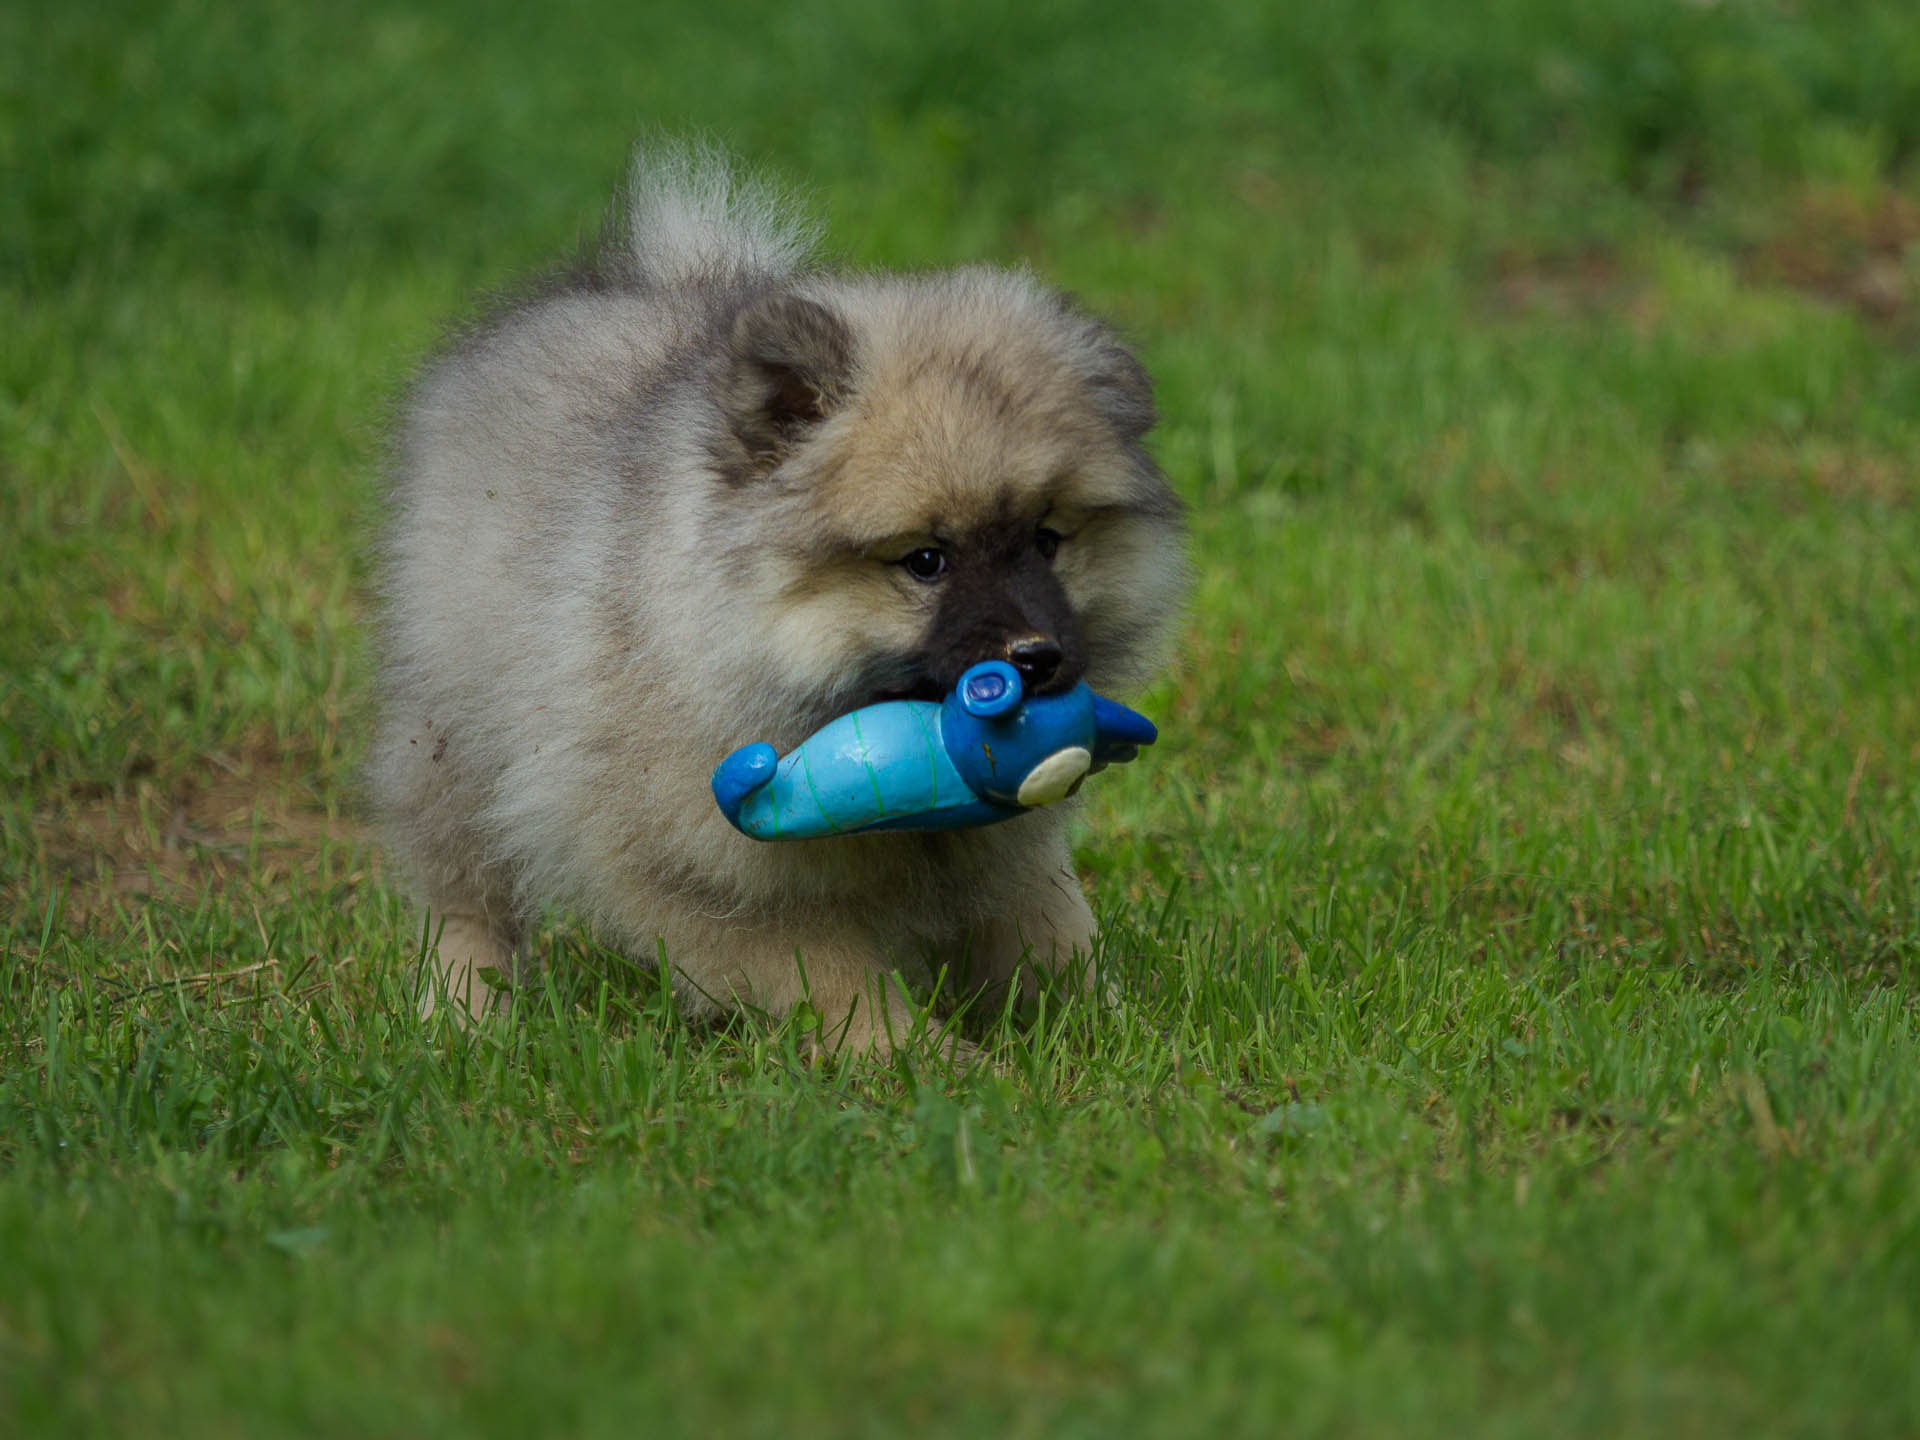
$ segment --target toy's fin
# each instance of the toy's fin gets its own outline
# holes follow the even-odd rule
[[[747,798],[774,777],[779,757],[773,746],[764,742],[758,742],[740,748],[729,755],[716,767],[711,780],[711,787],[719,807],[730,823],[740,829],[740,814]]]
[[[1092,698],[1095,735],[1094,757],[1097,767],[1133,760],[1140,746],[1153,744],[1157,739],[1157,728],[1151,720],[1123,704],[1096,694]]]

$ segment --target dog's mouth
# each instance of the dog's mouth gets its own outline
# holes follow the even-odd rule
[[[906,685],[876,690],[872,696],[872,703],[881,703],[900,700],[922,700],[940,704],[945,698],[948,691],[930,677],[924,676],[915,679]]]

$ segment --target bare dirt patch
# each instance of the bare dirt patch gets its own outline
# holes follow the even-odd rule
[[[142,780],[123,793],[70,797],[44,805],[32,822],[40,854],[36,887],[43,902],[49,884],[61,885],[68,922],[83,924],[149,897],[189,903],[207,895],[236,892],[260,899],[377,878],[378,861],[365,823],[323,803],[305,784],[284,774],[270,761],[216,759],[167,788]]]
[[[1874,322],[1890,326],[1912,325],[1920,298],[1920,203],[1887,188],[1868,195],[1842,186],[1809,189],[1798,198],[1780,232],[1751,250],[1744,265],[1750,280],[1790,288],[1854,310]]]
[[[1789,513],[1805,507],[1795,499],[1795,492],[1817,493],[1841,501],[1863,500],[1887,506],[1911,504],[1920,493],[1920,484],[1911,465],[1895,455],[1857,444],[1844,445],[1816,440],[1793,446],[1758,442],[1742,446],[1728,454],[1720,464],[1730,483],[1765,489],[1773,502]]]
[[[1481,284],[1480,313],[1495,322],[1519,319],[1578,325],[1617,324],[1643,337],[1655,330],[1661,315],[1658,298],[1648,279],[1610,249],[1597,246],[1568,252],[1542,252],[1529,249],[1507,249],[1495,253]]]
[[[1624,307],[1633,297],[1634,289],[1616,257],[1604,250],[1592,249],[1573,254],[1545,255],[1509,250],[1494,255],[1491,300],[1497,310],[1516,312],[1543,311],[1559,316],[1606,314]]]

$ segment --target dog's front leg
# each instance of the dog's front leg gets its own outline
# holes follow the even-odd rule
[[[819,1017],[817,1044],[828,1051],[889,1053],[907,1040],[918,1022],[917,1009],[907,997],[893,964],[872,938],[853,927],[739,921],[683,912],[669,917],[656,916],[656,932],[676,988],[694,1012],[752,1008],[779,1018],[805,1001]]]
[[[941,948],[939,956],[961,990],[1000,998],[1010,984],[1018,983],[1022,999],[1036,996],[1043,972],[1063,992],[1077,996],[1091,993],[1096,922],[1070,861],[1064,856],[1021,895],[1007,914],[974,926],[962,940]]]
[[[431,1016],[444,1005],[457,1022],[464,1025],[489,1013],[498,1005],[499,993],[485,972],[492,970],[501,978],[512,979],[518,926],[476,911],[435,914],[428,912],[437,929],[436,940],[426,957],[419,1008],[423,1017]]]

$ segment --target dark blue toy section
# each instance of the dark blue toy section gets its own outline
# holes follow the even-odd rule
[[[1001,660],[971,666],[945,701],[889,701],[859,709],[829,722],[783,758],[764,742],[741,747],[720,763],[711,780],[717,804],[735,828],[763,840],[801,839],[874,830],[942,829],[995,823],[1071,795],[1088,773],[1131,760],[1158,736],[1154,723],[1127,706],[1095,694],[1084,682],[1059,695],[1027,696],[1017,669]]]

